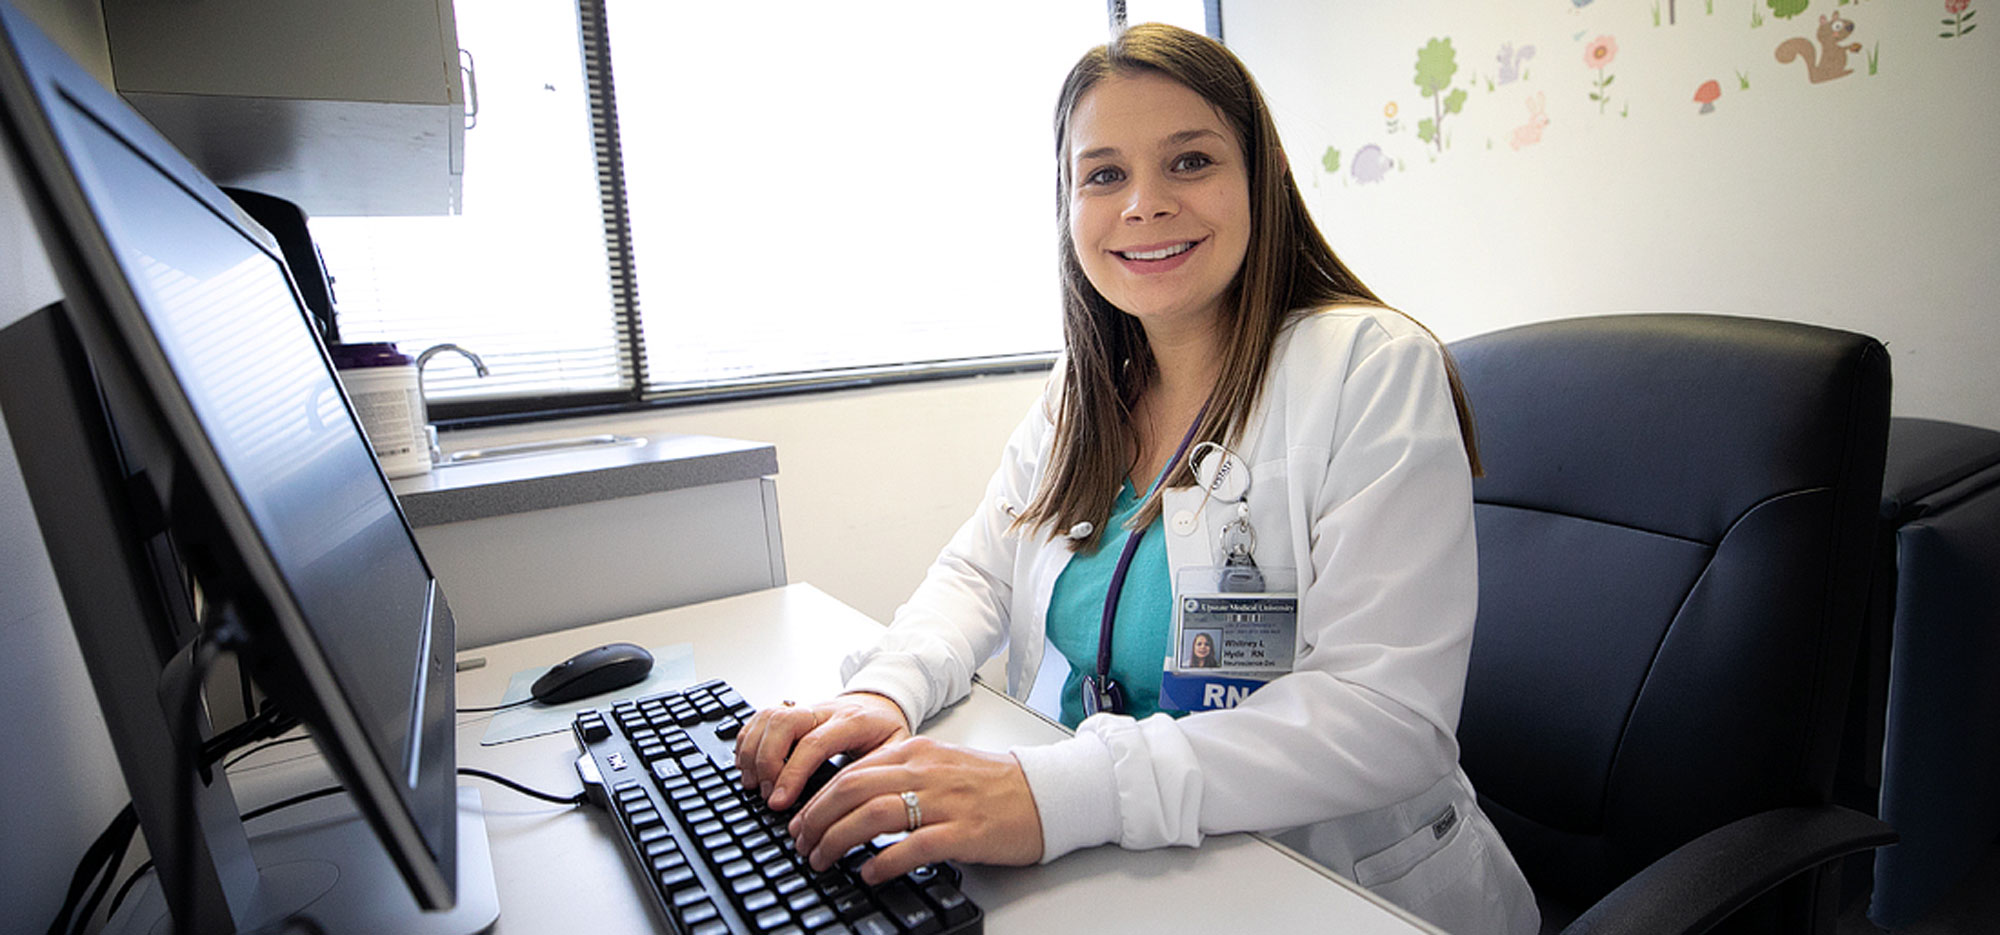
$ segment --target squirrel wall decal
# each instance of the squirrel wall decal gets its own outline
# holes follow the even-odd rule
[[[1836,12],[1830,16],[1820,16],[1817,34],[1819,46],[1817,53],[1812,42],[1800,36],[1785,40],[1776,47],[1776,60],[1782,64],[1803,57],[1806,61],[1810,83],[1819,83],[1850,74],[1853,70],[1847,66],[1847,53],[1863,51],[1860,43],[1842,44],[1853,32],[1855,25]]]

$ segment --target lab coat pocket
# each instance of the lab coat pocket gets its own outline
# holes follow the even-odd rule
[[[1421,915],[1425,914],[1421,907],[1446,886],[1464,878],[1476,861],[1478,838],[1465,832],[1467,822],[1455,803],[1429,823],[1389,847],[1357,861],[1354,866],[1354,881],[1384,898]]]

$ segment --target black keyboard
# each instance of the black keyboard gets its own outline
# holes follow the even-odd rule
[[[576,765],[588,789],[609,810],[661,916],[680,935],[975,935],[983,931],[983,912],[959,890],[960,872],[948,863],[930,865],[873,887],[862,883],[857,868],[889,841],[879,838],[848,853],[825,872],[815,873],[797,851],[786,828],[792,813],[771,811],[756,793],[742,789],[734,758],[734,737],[754,709],[724,681],[714,680],[685,689],[579,713],[571,726],[584,755]],[[832,770],[824,768],[814,779],[822,783]]]

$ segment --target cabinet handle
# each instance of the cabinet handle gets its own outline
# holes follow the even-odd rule
[[[460,70],[465,77],[468,101],[465,116],[465,129],[470,130],[476,127],[479,108],[476,78],[476,68],[472,54],[468,49],[460,48],[459,53],[461,59]]]

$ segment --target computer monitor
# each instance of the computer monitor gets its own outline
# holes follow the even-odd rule
[[[176,927],[198,932],[250,930],[306,909],[327,927],[392,924],[397,929],[485,927],[495,912],[482,831],[470,855],[455,778],[453,620],[308,318],[276,244],[136,114],[66,56],[19,12],[0,0],[0,130],[65,298],[0,332],[0,398],[29,494]],[[203,761],[201,681],[218,649],[230,652],[265,696],[304,723],[364,821],[330,822],[266,853],[244,828],[226,776]],[[413,917],[389,924],[380,913],[398,897],[363,881],[383,876],[409,894]]]

